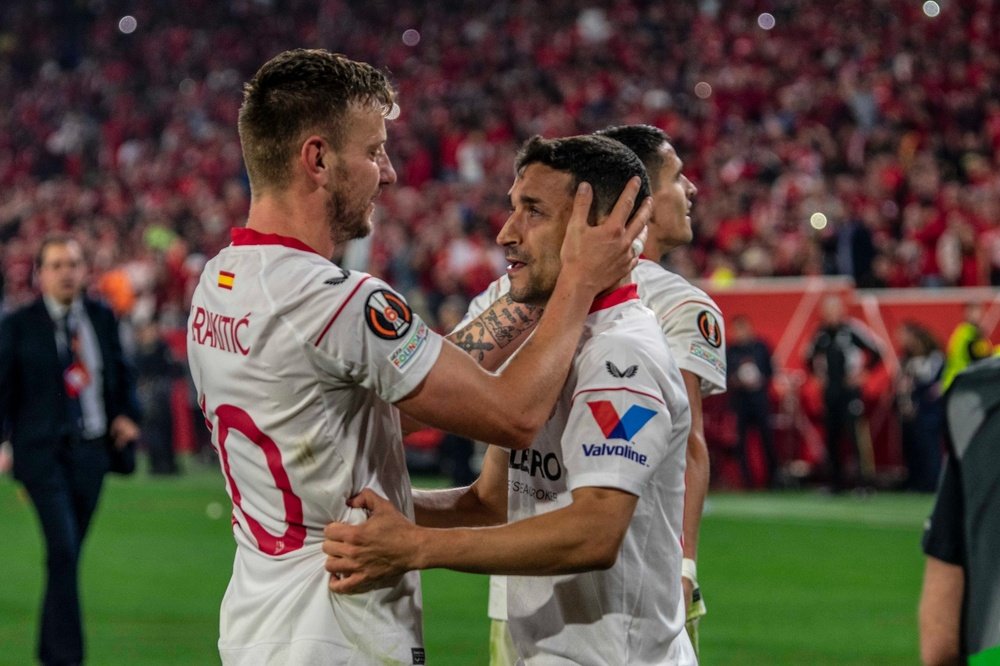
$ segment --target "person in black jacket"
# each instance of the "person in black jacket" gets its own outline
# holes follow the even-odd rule
[[[927,328],[915,321],[905,321],[897,331],[900,367],[896,380],[896,408],[900,426],[902,450],[908,473],[904,488],[918,492],[935,492],[939,478],[943,454],[944,410],[941,386],[945,358],[936,340]]]
[[[770,418],[772,412],[768,392],[773,373],[771,352],[764,340],[757,336],[748,317],[744,315],[738,315],[732,319],[732,337],[727,347],[727,382],[731,405],[737,415],[738,437],[737,447],[745,486],[752,489],[755,485],[747,454],[747,438],[751,427],[757,430],[768,468],[767,484],[772,488],[778,486],[778,462],[775,450],[773,433]]]
[[[69,236],[54,236],[44,239],[36,257],[36,277],[42,296],[0,321],[0,421],[9,432],[13,448],[13,475],[22,483],[37,513],[45,540],[47,575],[38,641],[38,657],[43,664],[75,664],[83,662],[84,651],[78,587],[78,565],[82,545],[99,498],[111,446],[123,447],[139,435],[133,385],[121,349],[117,322],[110,308],[82,296],[86,272],[81,246]]]
[[[881,354],[875,343],[861,327],[847,318],[843,301],[839,295],[829,295],[823,300],[821,308],[822,321],[811,342],[806,355],[809,366],[822,385],[825,410],[824,421],[827,455],[831,483],[835,492],[846,488],[840,445],[845,436],[850,440],[854,452],[858,451],[858,422],[864,411],[861,393],[861,379],[863,370],[872,369],[881,362]]]
[[[185,367],[175,357],[162,335],[158,324],[155,320],[142,323],[136,327],[135,348],[133,359],[139,400],[143,416],[143,442],[149,457],[149,473],[156,475],[174,475],[179,473],[174,448],[172,397],[174,382],[185,374]]]

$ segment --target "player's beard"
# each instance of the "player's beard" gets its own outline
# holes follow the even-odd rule
[[[511,277],[511,286],[509,294],[513,301],[529,305],[544,307],[550,297],[555,285],[555,278],[531,272],[530,264],[526,263],[521,274],[515,279]],[[522,256],[522,261],[527,259]]]
[[[343,185],[348,179],[348,174],[346,166],[338,163],[337,170],[337,178],[326,202],[326,216],[331,238],[336,246],[350,240],[366,237],[371,231],[371,223],[369,213],[370,199],[359,203]]]

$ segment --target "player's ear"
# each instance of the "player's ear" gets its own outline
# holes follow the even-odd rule
[[[298,160],[302,167],[311,179],[323,179],[328,173],[328,168],[332,161],[332,152],[329,144],[326,139],[318,135],[311,135],[302,143]]]

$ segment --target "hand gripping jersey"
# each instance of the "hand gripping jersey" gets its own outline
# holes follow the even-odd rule
[[[631,276],[637,285],[640,300],[655,313],[670,350],[680,369],[688,371],[701,378],[701,395],[706,396],[726,392],[726,358],[724,322],[721,310],[707,294],[680,276],[665,269],[656,262],[642,257]]]
[[[236,228],[232,244],[207,264],[193,298],[188,327],[188,349],[192,374],[233,504],[233,532],[237,545],[233,574],[221,608],[219,648],[224,664],[424,664],[419,575],[411,571],[393,586],[360,595],[330,594],[321,546],[328,521],[363,522],[364,511],[347,508],[346,500],[367,487],[388,498],[400,511],[413,518],[411,488],[404,460],[398,414],[392,403],[412,392],[434,366],[442,341],[386,284],[369,275],[345,271],[294,239]]]

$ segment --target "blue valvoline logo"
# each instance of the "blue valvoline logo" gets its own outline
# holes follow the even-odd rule
[[[610,401],[604,400],[600,401],[588,401],[588,405],[595,420],[607,439],[616,439],[631,440],[655,414],[655,411],[638,405],[631,405],[623,416],[619,416],[615,407]]]

